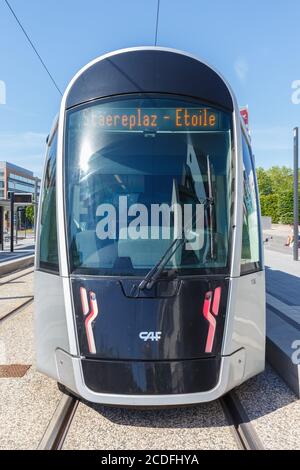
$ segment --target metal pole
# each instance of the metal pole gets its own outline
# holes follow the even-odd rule
[[[11,192],[10,195],[10,251],[13,252],[14,250],[14,192]]]
[[[36,178],[35,177],[35,182],[34,199],[34,239],[36,239],[36,235],[37,217],[38,206],[37,195],[37,190],[38,188],[37,183],[38,179]]]
[[[17,247],[18,241],[18,235],[19,219],[19,214],[18,207],[16,211],[15,222],[16,227],[15,234],[15,244]]]
[[[3,252],[4,248],[4,235],[3,230],[4,226],[3,221],[4,214],[4,210],[2,206],[0,206],[0,248]]]
[[[299,129],[297,126],[294,130],[294,235],[293,254],[293,258],[296,262],[300,258],[298,257],[299,231]]]

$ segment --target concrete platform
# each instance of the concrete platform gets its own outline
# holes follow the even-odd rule
[[[267,359],[274,368],[281,376],[297,396],[300,397],[300,262],[293,261],[291,254],[282,253],[266,248],[265,253],[266,275],[267,301]]]
[[[24,254],[20,256],[13,257],[13,255],[10,260],[6,258],[5,261],[1,261],[1,257],[0,260],[0,278],[12,272],[26,268],[34,265],[34,254],[29,254],[28,256],[27,252],[24,256]]]
[[[12,272],[20,269],[24,269],[34,264],[34,256],[35,246],[34,239],[34,238],[21,240],[15,248],[14,252],[10,252],[8,248],[6,247],[5,251],[0,250],[0,278]]]

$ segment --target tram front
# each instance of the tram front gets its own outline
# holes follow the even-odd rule
[[[223,355],[228,316],[233,314],[230,305],[230,295],[234,248],[233,227],[239,204],[236,197],[237,153],[234,139],[236,111],[230,91],[217,73],[199,61],[181,53],[155,48],[139,48],[118,52],[98,59],[81,71],[71,83],[63,99],[59,121],[58,136],[58,189],[57,197],[60,273],[64,281],[64,301],[69,343],[74,345],[74,352],[57,351],[58,380],[84,398],[94,402],[131,405],[167,405],[205,401],[216,398],[242,380],[243,372],[234,370],[245,359],[240,350]]]

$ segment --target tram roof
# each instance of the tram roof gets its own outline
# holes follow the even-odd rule
[[[209,66],[197,59],[185,53],[171,49],[155,47],[136,48],[126,49],[102,56],[85,66],[73,79],[68,89],[65,104],[66,109],[96,99],[122,94],[139,93],[168,93],[193,97],[227,109],[233,112],[234,104],[230,90],[220,75]]]

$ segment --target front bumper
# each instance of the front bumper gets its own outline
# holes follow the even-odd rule
[[[160,406],[164,407],[199,403],[215,400],[231,389],[240,384],[243,380],[246,357],[245,350],[241,349],[229,356],[225,356],[221,357],[217,383],[212,388],[205,390],[195,390],[196,379],[194,378],[189,383],[192,387],[190,392],[180,392],[182,385],[178,384],[178,393],[172,388],[173,393],[161,393],[158,391],[152,394],[144,390],[135,390],[135,393],[132,392],[122,393],[122,388],[116,387],[108,393],[103,391],[96,391],[89,387],[97,388],[91,383],[87,386],[84,375],[85,366],[83,366],[81,358],[74,357],[59,349],[56,352],[56,359],[58,375],[58,380],[73,392],[86,400],[91,402],[111,405],[128,406],[139,406],[143,407],[152,406]],[[163,382],[166,391],[169,386],[167,383],[170,377],[166,377]],[[215,375],[212,370],[211,376],[215,378]],[[202,381],[198,378],[198,385]],[[174,380],[170,385],[174,387]],[[126,384],[122,386],[125,391]],[[183,362],[195,362],[193,361],[180,361]],[[92,369],[97,366],[91,366]]]
[[[82,370],[85,384],[91,390],[97,393],[146,395],[159,394],[163,395],[170,394],[181,394],[201,392],[207,391],[215,387],[218,382],[219,377],[221,358],[209,357],[211,358],[177,361],[127,361],[82,359]]]

